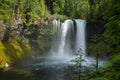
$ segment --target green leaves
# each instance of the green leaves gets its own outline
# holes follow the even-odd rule
[[[103,36],[104,36],[105,43],[102,44],[106,45],[107,43],[108,48],[104,47],[106,46],[100,48],[100,49],[102,48],[107,50],[110,52],[106,52],[113,56],[110,61],[106,65],[103,70],[105,71],[101,73],[98,74],[100,75],[92,74],[96,77],[94,78],[89,79],[92,80],[105,80],[103,79],[108,80],[119,80],[120,78],[120,73],[119,75],[120,71],[119,67],[120,63],[120,32],[119,34],[120,30],[120,7],[117,7],[120,5],[120,1],[114,0],[101,0],[98,5],[94,4],[95,9],[93,8],[94,10],[92,11],[98,12],[94,14],[100,13],[98,14],[100,14],[103,21],[96,20],[98,19],[96,17],[95,21],[101,22],[99,23],[104,22],[105,26],[105,31]],[[97,44],[96,42],[97,46],[99,46],[98,42]]]
[[[0,20],[3,20],[7,22],[11,19],[11,14],[12,8],[11,10],[10,0],[3,0],[5,1],[0,1],[1,2],[0,7]]]
[[[30,6],[31,10],[30,9],[30,14],[32,18],[35,18],[39,16],[41,17],[45,17],[46,9],[45,3],[44,0],[39,0],[41,1],[37,0],[35,0],[29,3],[32,5]]]
[[[87,18],[87,14],[89,13],[89,6],[90,8],[88,1],[89,0],[83,0],[85,1],[81,0],[75,0],[73,1],[65,0],[65,3],[64,8],[65,6],[63,14],[69,17],[74,19],[78,18],[85,19]]]
[[[110,61],[111,62],[107,62],[109,63],[107,64],[105,69],[106,71],[105,70],[105,75],[103,76],[108,77],[109,80],[119,80],[120,78],[120,73],[119,75],[120,71],[120,67],[119,69],[120,61],[120,53],[117,54],[113,56],[112,57]]]

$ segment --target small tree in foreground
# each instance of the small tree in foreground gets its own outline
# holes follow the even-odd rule
[[[65,80],[82,80],[82,75],[83,71],[84,71],[86,70],[82,70],[86,67],[81,64],[84,62],[86,62],[83,56],[84,56],[84,53],[81,48],[79,49],[78,49],[76,54],[76,58],[71,61],[72,62],[74,63],[66,68],[68,69],[65,70],[65,76],[64,74]],[[69,76],[69,77],[68,78],[68,76]]]

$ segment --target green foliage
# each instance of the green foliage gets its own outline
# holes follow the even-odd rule
[[[16,59],[14,60],[21,58],[23,54],[23,51],[19,45],[19,44],[11,42],[12,43],[5,43],[4,45],[6,49],[5,52],[8,56],[10,56],[11,61],[12,60]]]
[[[56,14],[60,15],[67,16],[70,18],[74,18],[73,19],[77,18],[86,19],[89,12],[89,8],[90,8],[88,0],[77,0],[73,1],[65,0],[30,0],[32,1],[28,0],[3,0],[5,1],[1,1],[0,7],[1,6],[0,10],[1,14],[0,15],[0,19],[4,19],[9,20],[13,18],[17,19],[20,18],[24,21],[23,22],[29,23],[27,22],[35,21],[37,17],[41,17],[43,18],[47,16],[51,13],[52,14]]]
[[[46,8],[44,0],[33,0],[31,3],[31,7],[30,5],[31,10],[30,13],[29,13],[32,18],[35,18],[39,16],[44,17],[46,16]]]
[[[79,18],[84,19],[86,19],[89,12],[89,6],[90,8],[88,0],[83,0],[85,1],[81,0],[71,0],[73,1],[65,0],[45,0],[45,2],[47,6],[49,11],[53,14],[65,15],[66,16],[73,19]]]
[[[106,42],[110,47],[109,49],[111,54],[117,53],[120,52],[120,45],[119,47],[120,43],[120,36],[119,38],[120,34],[119,32],[120,30],[120,17],[119,19],[120,15],[120,9],[119,4],[120,6],[120,1],[114,0],[93,0],[95,1],[89,0],[90,6],[90,12],[88,16],[89,16],[88,19],[89,21],[94,22],[104,23],[105,25],[105,30],[104,35]]]
[[[1,41],[0,43],[0,67],[4,67],[6,62],[9,62],[10,60],[6,53],[5,52],[5,48],[3,44],[2,43]]]
[[[0,20],[3,20],[7,22],[11,19],[11,15],[12,9],[10,3],[11,0],[0,0]]]
[[[51,23],[46,24],[48,25],[45,24],[40,26],[40,30],[38,38],[36,41],[38,42],[36,43],[40,46],[36,46],[37,48],[35,49],[38,49],[39,47],[40,52],[38,53],[42,53],[42,54],[49,50],[49,48],[51,47],[52,39],[53,35],[54,37],[55,29],[53,29],[53,27]]]
[[[21,59],[23,56],[28,55],[30,54],[28,54],[30,50],[30,46],[29,45],[24,43],[24,46],[23,44],[19,44],[16,40],[11,41],[11,40],[8,42],[4,43],[0,42],[0,54],[1,52],[0,59],[0,67],[5,67],[5,63],[11,63]]]
[[[52,15],[58,18],[63,21],[67,19],[68,19],[68,17],[64,15],[56,14]]]
[[[120,52],[119,54],[112,56],[111,61],[110,59],[110,63],[109,61],[108,64],[106,66],[105,71],[106,69],[105,73],[105,77],[108,77],[109,79],[110,80],[119,80],[120,78],[120,67],[119,69],[120,61]]]
[[[29,15],[29,21],[32,20],[34,20],[38,17],[45,17],[49,15],[47,11],[47,8],[45,4],[45,0],[31,0],[33,1],[27,0],[11,0],[13,1],[9,0],[0,0],[1,4],[0,2],[0,19],[2,20],[6,20],[4,21],[10,22],[12,18],[13,20],[13,18],[17,19],[19,18],[23,20],[23,22],[25,22],[24,19],[27,20]]]
[[[119,36],[120,36],[119,30],[120,32],[120,23],[119,25],[120,21],[120,18],[119,20],[120,15],[116,15],[111,17],[110,17],[108,21],[108,24],[107,22],[105,26],[106,30],[104,34],[104,35],[107,39],[107,41],[110,45],[112,49],[112,51],[111,49],[112,53],[116,53],[120,52],[119,48],[120,49],[119,43],[120,45],[120,40],[119,42],[120,38]]]
[[[87,47],[88,45],[87,50],[88,54],[92,55],[90,54],[93,53],[91,54],[96,56],[97,52],[98,54],[99,55],[105,55],[109,53],[111,51],[109,50],[110,48],[109,44],[107,44],[103,35],[99,35],[97,34],[93,36],[92,36],[90,41],[92,42],[88,43]]]
[[[46,4],[48,9],[51,14],[62,14],[63,12],[65,1],[66,0],[45,0],[45,4]]]
[[[120,32],[119,34],[120,28],[120,17],[119,19],[120,15],[120,9],[119,4],[120,6],[120,1],[114,0],[101,0],[100,5],[100,9],[103,13],[102,12],[102,16],[104,20],[105,25],[105,29],[106,29],[104,33],[104,37],[105,37],[108,44],[110,45],[111,49],[111,53],[115,54],[113,53],[119,53],[120,51],[120,45],[119,47],[120,43]]]
[[[99,54],[103,54],[108,53],[113,56],[110,61],[107,65],[108,66],[104,67],[103,72],[102,71],[98,71],[101,73],[97,74],[94,72],[90,72],[87,74],[86,75],[85,79],[88,80],[119,80],[120,78],[120,67],[119,69],[120,61],[120,14],[120,0],[70,0],[72,1],[68,0],[0,0],[0,20],[2,20],[6,22],[10,22],[14,19],[18,19],[18,18],[22,19],[22,22],[29,26],[31,24],[30,23],[35,21],[37,17],[41,17],[44,18],[48,16],[49,14],[53,14],[59,18],[63,19],[70,18],[75,19],[77,18],[86,19],[91,22],[95,22],[104,23],[105,25],[104,39],[100,39],[99,40],[100,36],[95,36],[94,40],[93,38],[93,43],[88,44],[89,50],[89,52],[94,53],[98,52]],[[16,61],[20,59],[25,55],[31,51],[31,47],[28,42],[25,39],[21,38],[23,39],[16,41],[18,40],[11,41],[4,43],[0,42],[0,67],[4,67],[6,62]],[[47,51],[50,46],[52,38],[53,35],[55,31],[52,29],[51,25],[41,25],[40,30],[40,32],[38,38],[35,40],[30,40],[34,43],[32,44],[36,43],[38,44],[35,48],[34,46],[35,49],[38,48],[41,52]],[[33,54],[35,50],[34,50],[32,49]],[[38,46],[39,44],[39,48]]]
[[[119,80],[120,78],[120,71],[119,67],[120,63],[120,33],[119,34],[120,28],[120,9],[119,4],[120,6],[120,1],[116,0],[89,0],[90,6],[90,12],[88,16],[88,20],[91,22],[93,22],[104,23],[105,25],[105,31],[103,35],[104,38],[99,41],[99,37],[95,37],[97,38],[92,40],[94,41],[92,43],[88,44],[89,50],[91,52],[95,52],[99,51],[99,53],[110,53],[108,54],[112,56],[112,57],[108,63],[109,64],[105,64],[107,65],[103,67],[102,72],[100,69],[98,74],[94,73],[96,72],[91,72],[87,73],[86,77],[85,77],[86,79],[84,80]],[[98,40],[97,42],[95,41],[94,40]]]
[[[84,71],[87,71],[88,67],[89,66],[84,66],[83,63],[87,63],[85,59],[84,58],[84,53],[81,48],[79,49],[78,50],[76,54],[78,56],[70,62],[73,62],[73,64],[68,66],[65,70],[64,73],[64,79],[67,80],[82,80],[84,77]]]
[[[88,74],[84,74],[84,78],[83,76],[84,80],[119,80],[120,78],[120,67],[119,69],[120,61],[120,54],[115,54],[117,55],[112,56],[110,61],[105,64],[101,69],[100,68],[97,74],[95,74],[97,73],[93,71],[86,73]]]
[[[85,19],[87,18],[87,14],[89,13],[89,5],[88,0],[83,0],[85,1],[81,0],[75,0],[73,1],[65,0],[64,10],[63,8],[64,11],[63,14],[69,17],[74,19],[78,18]]]

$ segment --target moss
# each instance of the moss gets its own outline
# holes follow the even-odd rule
[[[6,62],[10,62],[9,56],[7,54],[6,56],[5,49],[5,48],[3,44],[2,43],[1,41],[0,44],[0,67],[4,67]]]
[[[23,51],[18,44],[14,42],[15,43],[11,42],[7,42],[9,43],[4,43],[5,51],[5,53],[9,56],[12,61],[16,59],[20,59],[22,57],[23,53]]]
[[[60,19],[64,21],[64,20],[68,19],[68,17],[64,15],[55,14],[52,16],[56,16],[55,17]]]
[[[20,44],[19,42],[21,49],[22,47],[22,49],[24,53],[24,55],[31,55],[31,45],[30,45],[28,40],[26,39],[22,39],[24,40],[21,40]]]
[[[5,64],[8,63],[12,63],[18,61],[23,58],[23,57],[27,55],[27,56],[30,55],[30,48],[31,50],[29,43],[28,43],[25,41],[22,42],[24,43],[19,43],[15,40],[9,40],[8,42],[4,43],[3,44],[0,40],[0,67],[5,67]]]

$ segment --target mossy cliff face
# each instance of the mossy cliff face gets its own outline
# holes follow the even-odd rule
[[[51,44],[52,38],[53,35],[54,37],[54,32],[55,32],[52,26],[51,22],[46,24],[45,23],[44,21],[43,23],[39,24],[31,24],[28,26],[22,24],[14,25],[8,25],[9,26],[7,29],[7,24],[6,26],[5,24],[5,30],[2,31],[4,32],[3,36],[0,36],[1,37],[0,40],[0,67],[5,67],[6,62],[7,63],[11,63],[10,64],[20,60],[25,56],[29,56],[37,54],[39,55],[42,54],[47,53],[47,50],[48,52]],[[1,28],[3,28],[4,27],[2,24]],[[1,32],[0,34],[2,34]]]
[[[8,56],[5,52],[5,47],[2,43],[1,41],[0,44],[0,67],[4,67],[6,62],[10,62],[10,60]]]
[[[14,40],[13,41],[11,40],[8,42],[4,43],[0,41],[0,67],[5,67],[6,62],[7,63],[11,63],[16,61],[22,59],[23,56],[28,55],[29,55],[30,49],[30,47],[27,43],[25,44],[24,45]]]

